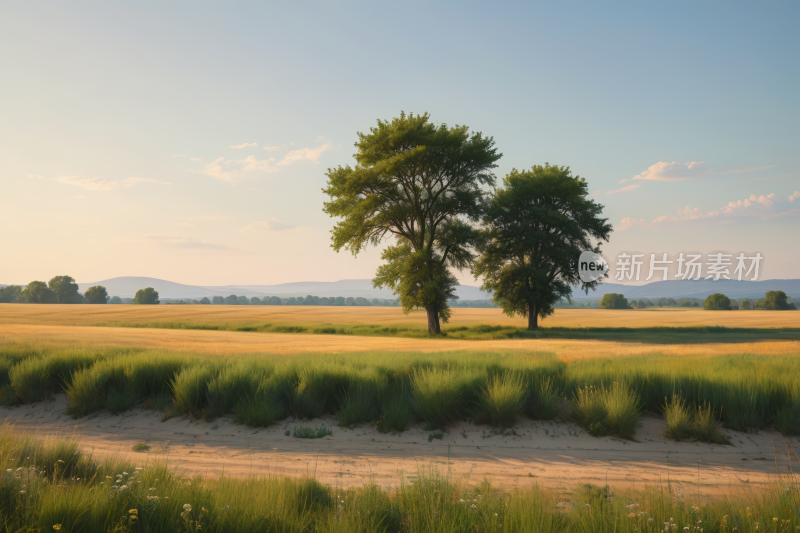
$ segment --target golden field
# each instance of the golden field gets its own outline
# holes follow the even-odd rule
[[[239,324],[262,322],[316,326],[331,324],[353,325],[360,324],[416,326],[423,328],[426,323],[425,312],[420,310],[405,315],[400,308],[386,307],[267,306],[165,305],[146,306],[130,305],[42,305],[0,304],[0,325],[17,324],[79,326],[104,326],[145,324],[156,322],[186,322]],[[705,311],[701,309],[659,308],[640,310],[558,309],[554,315],[539,322],[542,327],[629,327],[634,328],[655,327],[722,326],[736,328],[763,328],[800,327],[800,313],[781,311]],[[519,317],[509,318],[498,309],[454,308],[449,326],[486,324],[491,325],[525,327],[528,320]]]

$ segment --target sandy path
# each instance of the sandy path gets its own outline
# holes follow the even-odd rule
[[[768,356],[800,353],[800,340],[727,343],[675,344],[650,344],[593,340],[539,339],[468,340],[450,339],[425,339],[307,334],[261,333],[218,331],[153,329],[11,324],[0,324],[0,344],[6,344],[96,347],[101,346],[120,346],[167,349],[214,355],[228,355],[246,353],[263,353],[288,355],[306,353],[333,353],[369,351],[416,352],[439,352],[465,350],[478,351],[517,351],[554,353],[566,360],[595,357],[606,357],[655,353],[674,356],[756,353]]]
[[[68,401],[60,394],[54,401],[12,408],[0,408],[0,418],[15,425],[15,431],[35,431],[41,436],[75,434],[83,448],[96,456],[125,455],[143,462],[161,460],[190,474],[245,476],[264,474],[295,475],[313,474],[322,482],[340,486],[359,486],[373,476],[382,487],[391,488],[402,482],[412,481],[423,470],[433,468],[476,482],[488,477],[495,485],[508,488],[534,483],[552,487],[570,488],[586,482],[624,486],[670,481],[679,494],[708,496],[739,489],[759,487],[778,478],[772,442],[778,447],[777,470],[785,477],[789,472],[785,438],[771,430],[749,435],[723,429],[733,443],[732,447],[697,443],[677,443],[663,439],[664,421],[645,416],[637,433],[638,443],[616,439],[591,437],[580,428],[568,423],[523,421],[514,428],[518,436],[488,436],[488,427],[465,424],[451,428],[442,440],[427,441],[428,432],[416,427],[400,434],[381,434],[368,424],[354,429],[338,428],[334,419],[313,420],[309,424],[331,424],[334,436],[306,440],[284,435],[284,431],[297,425],[289,420],[265,429],[248,428],[226,417],[210,423],[183,417],[160,423],[160,413],[135,409],[117,417],[103,412],[76,421],[63,413]],[[133,443],[145,441],[152,447],[149,453],[130,452]],[[800,439],[792,437],[793,446],[800,451]]]

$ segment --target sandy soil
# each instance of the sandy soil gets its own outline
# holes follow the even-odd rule
[[[346,325],[355,324],[399,325],[425,327],[426,321],[424,311],[415,311],[405,316],[400,308],[380,307],[276,306],[161,305],[157,306],[122,305],[40,305],[0,304],[0,324],[28,324],[89,326],[146,323],[164,321],[183,321],[232,324],[262,322],[316,326],[328,324]],[[541,321],[542,327],[673,327],[707,325],[717,325],[731,327],[799,327],[800,313],[780,311],[744,311],[716,312],[699,309],[671,308],[638,310],[558,309],[553,316]],[[522,317],[509,318],[498,309],[453,308],[450,325],[485,324],[525,327],[528,322]]]
[[[664,421],[650,416],[643,417],[636,443],[608,437],[595,439],[573,423],[523,421],[515,427],[516,435],[489,435],[489,427],[464,424],[452,427],[442,440],[427,441],[429,433],[418,426],[399,434],[381,434],[368,424],[352,429],[338,428],[335,419],[327,418],[302,423],[306,425],[330,424],[334,435],[320,439],[301,439],[283,434],[300,423],[288,420],[266,429],[249,428],[224,417],[212,423],[183,417],[160,422],[160,413],[138,409],[116,416],[101,412],[75,421],[65,413],[67,398],[59,394],[52,402],[0,409],[0,418],[15,426],[15,431],[35,432],[42,437],[73,435],[80,440],[83,449],[97,457],[122,454],[142,463],[162,461],[189,474],[244,476],[257,475],[313,475],[322,482],[340,486],[359,486],[372,477],[387,490],[414,479],[423,471],[433,469],[475,482],[488,478],[497,486],[510,488],[533,483],[569,489],[580,483],[610,484],[617,487],[670,481],[678,494],[708,496],[759,487],[789,475],[785,438],[771,430],[752,434],[723,430],[734,444],[726,446],[692,442],[677,443],[663,438]],[[148,453],[131,452],[133,444],[143,441],[152,446]],[[800,452],[800,438],[791,438],[792,445]]]
[[[516,351],[553,353],[565,360],[644,354],[659,354],[675,356],[756,353],[766,356],[800,353],[800,340],[679,344],[657,344],[595,340],[533,339],[476,340],[344,336],[340,335],[265,333],[194,330],[184,330],[9,324],[0,324],[0,344],[14,345],[102,347],[111,346],[154,348],[220,356],[247,353],[261,353],[286,356],[308,353],[335,353],[368,351],[429,353],[463,350],[505,352]]]

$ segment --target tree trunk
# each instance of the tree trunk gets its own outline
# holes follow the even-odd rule
[[[529,304],[528,315],[528,330],[538,330],[538,314],[536,308],[534,304]]]
[[[440,322],[439,321],[438,310],[436,306],[432,306],[427,308],[426,308],[428,320],[428,333],[441,334]]]

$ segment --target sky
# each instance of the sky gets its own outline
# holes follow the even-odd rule
[[[155,2],[7,2],[0,5],[0,249],[0,284],[22,284],[66,274],[83,283],[121,276],[147,276],[196,285],[257,284],[371,278],[380,262],[380,247],[353,256],[330,248],[330,231],[336,221],[322,212],[327,168],[354,163],[356,134],[405,112],[429,113],[433,122],[460,125],[493,137],[502,155],[496,173],[498,184],[511,169],[546,163],[566,165],[585,179],[615,230],[603,249],[608,258],[623,252],[758,252],[764,257],[760,279],[799,277],[800,177],[800,33],[795,31],[800,9],[798,2],[609,3],[587,2]],[[478,284],[468,272],[461,272],[462,284]]]

